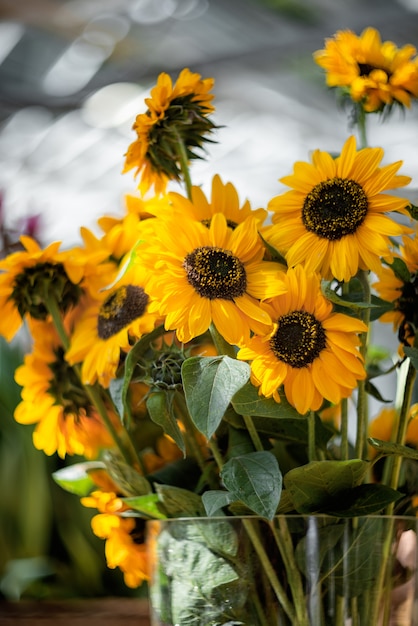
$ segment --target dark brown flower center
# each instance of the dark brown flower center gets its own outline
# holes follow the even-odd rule
[[[360,76],[368,76],[375,70],[379,70],[384,72],[388,77],[388,79],[391,75],[391,73],[385,68],[378,67],[370,64],[364,63],[358,63],[359,73]]]
[[[247,280],[245,268],[239,258],[234,255],[231,251],[216,247],[205,246],[197,248],[185,257],[183,264],[187,277],[189,283],[201,297],[212,299],[224,299],[231,300],[244,294],[247,286]]]
[[[302,222],[307,230],[314,233],[320,237],[330,240],[338,240],[347,235],[353,234],[363,222],[367,214],[368,208],[368,201],[367,196],[362,187],[355,181],[336,177],[319,183],[306,196],[302,210]]]
[[[135,320],[143,315],[146,309],[148,302],[148,296],[141,287],[132,285],[124,285],[113,291],[103,303],[100,308],[97,327],[98,335],[101,339],[106,340],[116,334]]]
[[[311,313],[303,311],[294,311],[280,317],[278,321],[278,327],[275,333],[270,340],[270,347],[276,358],[295,368],[302,368],[307,366],[315,360],[326,346],[326,336],[325,331],[322,325]]]
[[[64,313],[77,304],[82,293],[82,289],[70,281],[62,263],[44,262],[26,268],[15,277],[12,292],[10,296],[22,317],[27,313],[32,317],[39,320],[45,320],[49,314],[46,304],[47,298],[57,303],[60,309]]]
[[[230,230],[235,230],[235,229],[238,225],[238,223],[228,219],[226,221],[228,227],[232,229]],[[201,220],[201,223],[208,228],[210,228],[211,221],[211,217],[210,219],[207,219]]]
[[[86,392],[73,368],[64,360],[64,348],[60,347],[55,350],[55,361],[47,364],[52,375],[49,381],[48,393],[55,399],[55,404],[61,406],[65,415],[71,414],[76,417],[81,413],[88,415],[92,413],[92,404]]]
[[[404,283],[401,289],[401,294],[395,305],[395,309],[401,312],[404,316],[399,329],[398,336],[400,341],[408,345],[408,341],[407,340],[414,336],[418,328],[418,274],[411,276],[411,282]]]

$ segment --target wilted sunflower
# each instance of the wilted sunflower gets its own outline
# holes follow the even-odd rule
[[[405,345],[412,345],[418,328],[418,230],[416,228],[414,237],[403,237],[403,244],[400,248],[400,259],[404,262],[396,271],[396,266],[390,267],[382,266],[378,273],[378,281],[372,285],[383,300],[393,303],[394,308],[384,314],[379,318],[381,322],[393,324],[393,328],[398,331],[398,336],[401,343]]]
[[[128,148],[123,173],[136,167],[136,175],[141,174],[140,189],[145,193],[153,184],[157,194],[164,190],[168,180],[181,180],[181,171],[179,151],[179,142],[183,143],[188,161],[199,158],[194,149],[199,148],[209,139],[204,136],[209,134],[214,130],[215,126],[208,116],[215,110],[211,102],[214,96],[210,92],[214,84],[213,78],[202,79],[200,75],[185,68],[180,73],[174,85],[169,75],[163,72],[159,75],[156,86],[151,90],[151,98],[146,98],[147,112],[137,115],[133,128],[138,138]]]
[[[15,380],[22,388],[21,394],[22,400],[15,410],[14,417],[20,424],[37,424],[33,433],[33,441],[35,448],[42,450],[48,455],[56,453],[63,458],[67,455],[83,455],[90,459],[96,457],[100,449],[113,446],[113,441],[94,408],[75,371],[64,359],[64,350],[52,325],[46,322],[31,322],[31,330],[34,341],[33,351],[24,357],[24,363],[15,371]],[[118,419],[113,415],[116,425]]]
[[[366,374],[358,351],[359,341],[357,334],[368,329],[360,320],[340,313],[333,313],[332,304],[322,295],[319,276],[306,272],[302,265],[288,270],[285,280],[287,291],[263,303],[274,322],[274,327],[271,332],[253,337],[238,352],[238,359],[251,361],[251,379],[264,397],[272,397],[280,403],[279,389],[283,385],[286,398],[301,414],[320,409],[324,398],[337,405],[342,398],[349,397],[357,385],[357,381],[365,378]]]
[[[199,186],[192,186],[192,196],[191,200],[178,193],[170,192],[168,195],[171,205],[166,209],[166,214],[170,211],[175,214],[197,220],[208,226],[214,213],[222,213],[225,217],[230,228],[234,228],[248,217],[253,216],[262,224],[267,216],[267,211],[261,208],[254,210],[247,199],[241,206],[236,188],[231,182],[223,183],[219,175],[215,175],[212,180],[211,197],[209,200]],[[163,215],[160,211],[159,215]]]
[[[349,281],[359,269],[379,272],[382,258],[391,263],[392,257],[390,237],[406,234],[411,231],[384,214],[390,211],[396,211],[407,214],[405,207],[409,202],[399,197],[381,193],[386,190],[402,187],[410,182],[410,177],[395,175],[403,162],[378,167],[384,154],[382,148],[367,148],[356,151],[356,139],[352,136],[346,142],[339,157],[335,159],[328,153],[317,150],[312,154],[312,163],[296,162],[292,175],[284,177],[280,181],[293,189],[272,199],[267,207],[273,211],[273,225],[266,228],[265,237],[286,259],[289,266],[304,264],[309,271],[317,271],[326,279],[335,278],[340,281]]]
[[[83,272],[78,260],[71,259],[68,253],[59,251],[60,242],[53,243],[43,250],[36,241],[27,236],[22,236],[21,240],[24,250],[13,253],[0,261],[0,308],[2,312],[0,319],[0,335],[4,336],[10,342],[21,326],[24,319],[28,317],[39,320],[47,320],[49,313],[46,301],[51,301],[59,306],[60,311],[64,313],[78,303],[83,292],[80,284],[83,277]],[[76,278],[76,283],[71,280],[70,275]]]
[[[263,261],[264,245],[257,231],[257,219],[249,217],[232,231],[228,226],[224,215],[218,212],[212,218],[208,228],[200,222],[184,218],[179,229],[178,220],[154,220],[156,233],[153,241],[147,241],[138,250],[138,260],[148,266],[150,277],[146,287],[154,301],[152,310],[158,308],[161,315],[165,316],[165,330],[175,330],[179,340],[186,343],[205,333],[213,322],[219,333],[231,344],[238,344],[250,336],[250,330],[264,332],[272,326],[269,316],[259,305],[258,300],[282,289],[283,267],[276,263]]]
[[[70,364],[81,363],[81,372],[83,383],[91,385],[97,381],[104,387],[109,387],[110,381],[114,378],[121,359],[121,353],[127,353],[138,338],[154,329],[159,319],[158,314],[149,312],[150,298],[140,283],[128,281],[128,275],[126,275],[124,281],[101,293],[101,300],[96,300],[83,314],[78,321],[71,338],[71,344],[66,354],[66,359]]]
[[[379,32],[375,29],[369,27],[364,30],[360,36],[349,30],[337,31],[333,38],[325,40],[325,49],[314,52],[314,59],[326,72],[326,81],[328,86],[342,88],[354,102],[361,103],[365,111],[370,112],[380,111],[386,106],[390,106],[396,103],[403,106],[409,107],[412,99],[418,97],[418,68],[417,49],[412,45],[406,45],[399,49],[390,41],[382,42]]]

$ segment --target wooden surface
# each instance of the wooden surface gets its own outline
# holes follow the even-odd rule
[[[91,600],[44,601],[0,602],[0,626],[120,626],[150,626],[147,601],[128,598],[102,598]]]

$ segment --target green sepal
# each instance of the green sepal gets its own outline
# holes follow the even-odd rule
[[[90,494],[97,486],[91,477],[90,472],[97,470],[106,470],[106,467],[104,463],[97,461],[86,462],[76,463],[60,469],[52,473],[52,477],[59,486],[68,492],[82,497]]]

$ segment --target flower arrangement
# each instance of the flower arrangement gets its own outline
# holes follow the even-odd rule
[[[108,567],[120,567],[129,588],[148,580],[154,566],[146,552],[145,527],[147,520],[217,519],[216,531],[185,539],[169,528],[160,549],[167,554],[181,538],[181,554],[189,554],[196,576],[207,576],[205,596],[217,597],[223,607],[209,617],[196,618],[202,600],[189,592],[186,581],[176,603],[167,571],[163,576],[173,607],[165,609],[164,624],[277,624],[263,607],[271,596],[289,623],[300,626],[330,622],[311,621],[303,599],[303,567],[298,569],[298,553],[288,544],[290,523],[317,513],[326,516],[322,530],[339,542],[339,521],[348,519],[362,552],[375,531],[361,524],[362,516],[415,515],[418,407],[412,403],[418,356],[418,280],[417,207],[393,191],[406,187],[411,179],[401,173],[402,162],[383,164],[384,149],[367,145],[367,120],[371,114],[389,119],[392,109],[409,107],[418,96],[418,58],[415,48],[381,41],[378,31],[368,27],[359,37],[350,31],[338,31],[313,58],[325,71],[327,86],[335,88],[349,107],[358,137],[350,134],[337,156],[319,149],[280,180],[289,190],[271,199],[267,207],[255,210],[241,200],[233,184],[215,174],[209,196],[191,182],[191,165],[220,131],[212,119],[214,81],[184,68],[175,82],[163,72],[132,127],[137,137],[127,149],[123,172],[134,171],[139,191],[127,196],[125,215],[99,219],[100,237],[82,227],[82,245],[64,250],[57,241],[42,249],[30,235],[20,238],[24,248],[0,261],[0,333],[10,342],[24,323],[31,333],[34,346],[14,375],[23,392],[14,417],[21,424],[34,424],[33,444],[48,455],[82,455],[86,462],[72,464],[54,474],[55,481],[98,512],[92,519],[93,532],[104,540]],[[379,563],[373,562],[373,578],[359,577],[359,568],[348,576],[370,594],[368,603],[358,603],[359,622],[352,601],[348,613],[356,624],[377,624],[391,559],[395,526],[387,525]],[[224,524],[236,516],[246,517],[246,533],[270,591],[249,584],[236,562],[234,526]],[[372,324],[377,320],[392,324],[400,346],[391,368],[385,368],[386,356],[372,343]],[[372,380],[398,371],[398,397],[388,406]],[[245,617],[242,606],[251,586],[257,617]],[[381,415],[370,421],[368,403],[370,395],[384,404]],[[262,546],[259,519],[271,530],[269,547]],[[280,558],[288,587],[282,587],[274,567]],[[183,191],[170,190],[172,181]]]

